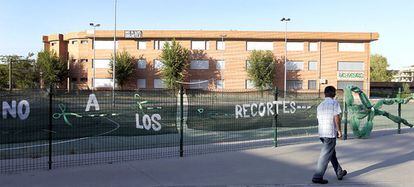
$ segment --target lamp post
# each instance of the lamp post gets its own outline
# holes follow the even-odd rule
[[[116,41],[117,21],[117,0],[114,0],[114,40],[113,59],[114,57],[113,66],[113,71],[112,69],[113,74],[112,97],[112,101],[113,107],[115,104],[115,86],[116,64]]]
[[[287,27],[288,21],[289,23],[291,19],[289,18],[283,18],[279,21],[284,22],[285,22],[285,52],[284,63],[285,61],[284,66],[284,98],[286,98],[287,82]]]
[[[92,28],[93,26],[93,46],[92,44],[93,50],[93,55],[92,66],[93,70],[92,85],[92,90],[96,89],[95,88],[95,60],[96,56],[95,58],[95,47],[96,33],[95,35],[96,31],[96,27],[99,27],[100,25],[101,24],[97,24],[92,22],[89,24]]]

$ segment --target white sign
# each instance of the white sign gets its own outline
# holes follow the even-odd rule
[[[141,38],[142,36],[142,31],[134,30],[126,30],[124,34],[124,37],[127,38]]]
[[[7,119],[8,113],[12,118],[16,118],[17,116],[21,119],[19,120],[24,120],[28,118],[30,113],[30,105],[28,101],[27,100],[23,100],[18,103],[14,100],[11,102],[11,106],[8,102],[4,101],[3,100],[2,107],[2,115],[3,119]],[[17,108],[16,106],[17,104]]]
[[[259,117],[270,116],[274,115],[274,107],[276,107],[276,113],[279,114],[279,107],[281,104],[283,111],[283,113],[290,113],[292,114],[296,112],[296,103],[292,101],[272,101],[274,102],[259,103],[245,104],[239,105],[235,105],[235,119],[242,118]]]

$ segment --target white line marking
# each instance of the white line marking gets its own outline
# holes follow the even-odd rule
[[[103,118],[105,118],[109,121],[115,124],[116,126],[116,128],[110,130],[110,131],[99,134],[94,136],[86,137],[75,139],[68,140],[52,143],[52,145],[56,145],[61,144],[78,141],[88,139],[88,138],[100,136],[108,134],[113,132],[119,129],[120,128],[120,124],[115,121],[112,120],[106,117]],[[16,150],[29,148],[40,147],[47,146],[50,144],[46,143],[48,144],[41,144],[28,146],[16,147],[10,148],[6,148],[0,149],[0,151],[5,151]]]

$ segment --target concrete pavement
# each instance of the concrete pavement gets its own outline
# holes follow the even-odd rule
[[[55,169],[50,171],[35,171],[17,174],[0,175],[0,186],[118,186],[227,186],[318,186],[311,183],[311,179],[318,158],[321,144],[318,142],[303,144],[291,145],[274,148],[264,148],[233,152],[216,153],[189,157],[134,161],[121,163]],[[339,161],[344,169],[348,170],[348,174],[343,181],[338,181],[335,176],[332,167],[328,168],[325,178],[329,180],[329,184],[324,186],[414,186],[414,131],[410,130],[406,134],[376,135],[368,139],[355,139],[337,142],[337,153]]]

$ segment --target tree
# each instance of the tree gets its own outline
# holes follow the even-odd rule
[[[249,63],[247,68],[247,72],[250,79],[253,81],[256,88],[263,92],[264,89],[268,88],[273,85],[273,83],[275,72],[275,60],[274,55],[271,51],[267,51],[259,50],[257,51],[255,50],[250,53],[249,59]]]
[[[62,83],[68,76],[69,70],[68,72],[67,63],[63,59],[59,58],[55,52],[53,51],[44,50],[44,51],[39,52],[37,56],[37,60],[36,64],[39,71],[46,86],[48,87],[57,85],[58,83]]]
[[[189,50],[183,47],[177,42],[174,39],[170,45],[168,42],[165,43],[160,57],[164,65],[161,69],[162,78],[168,89],[177,90],[179,89],[179,83],[177,82],[183,81],[187,73],[188,63],[190,54]]]
[[[402,93],[401,91],[402,97],[409,97],[411,93],[410,86],[410,84],[408,83],[403,83],[402,86]]]
[[[11,74],[12,82],[12,87],[14,88],[23,89],[34,88],[38,86],[39,78],[39,73],[36,71],[35,60],[30,58],[35,54],[29,52],[28,56],[24,57],[16,55],[8,55],[3,58],[4,63],[0,65],[0,88],[4,88],[9,85],[9,63],[13,64],[11,69],[12,75]]]
[[[392,73],[386,69],[390,66],[389,65],[386,58],[381,55],[377,54],[374,55],[371,55],[371,59],[370,62],[371,66],[370,67],[371,81],[376,82],[386,82],[391,81],[392,77]]]
[[[117,53],[116,57],[115,74],[116,78],[115,76],[116,81],[122,89],[125,84],[126,84],[128,80],[133,74],[135,70],[135,59],[131,54],[124,50],[121,53]],[[114,58],[112,55],[110,62],[110,68],[108,72],[112,75],[113,69],[113,62]]]

